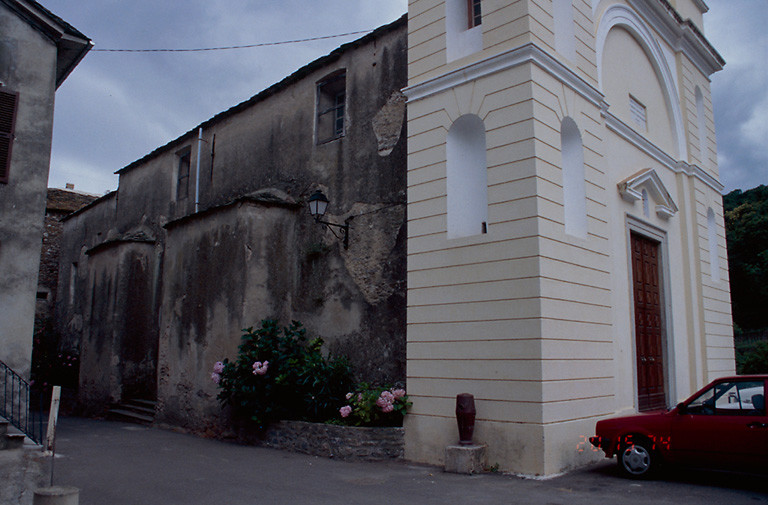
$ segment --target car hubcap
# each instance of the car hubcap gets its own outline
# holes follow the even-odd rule
[[[623,453],[623,462],[626,469],[633,474],[642,474],[648,470],[650,463],[650,456],[644,447],[632,446],[625,449]]]

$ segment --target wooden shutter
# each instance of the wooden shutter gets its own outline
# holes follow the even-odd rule
[[[14,135],[14,130],[18,98],[18,94],[2,91],[0,91],[0,183],[7,183],[9,179],[12,146]]]

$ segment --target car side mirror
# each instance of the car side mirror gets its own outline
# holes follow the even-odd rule
[[[681,402],[682,403],[677,404],[676,408],[678,412],[678,414],[686,414],[687,412],[687,408],[685,404]]]

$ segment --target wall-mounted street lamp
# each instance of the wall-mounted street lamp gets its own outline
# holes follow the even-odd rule
[[[344,224],[336,224],[321,220],[326,211],[329,201],[319,188],[308,198],[309,210],[316,223],[324,224],[336,237],[342,239],[344,248],[348,250],[349,236],[349,222],[352,218],[350,217],[346,219]],[[333,230],[337,227],[340,231],[340,235]]]

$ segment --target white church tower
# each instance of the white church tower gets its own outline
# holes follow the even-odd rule
[[[721,192],[718,174],[709,76],[725,63],[703,36],[702,15],[708,10],[703,0],[409,0],[408,169],[408,391],[414,405],[406,421],[406,458],[443,465],[446,446],[457,443],[455,396],[460,393],[474,394],[477,414],[474,442],[487,445],[487,461],[506,471],[547,475],[599,458],[587,441],[597,420],[617,412],[643,411],[672,405],[715,376],[734,372],[733,343]]]

